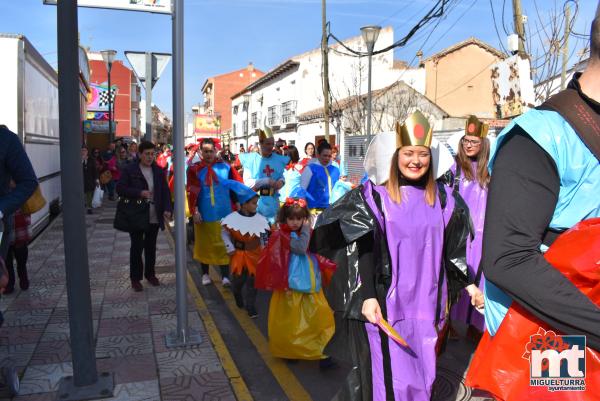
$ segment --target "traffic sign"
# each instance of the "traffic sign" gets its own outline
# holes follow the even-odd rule
[[[100,8],[124,10],[168,14],[172,14],[172,7],[171,0],[78,0],[77,4],[80,7]],[[58,0],[44,0],[44,4],[56,5]]]

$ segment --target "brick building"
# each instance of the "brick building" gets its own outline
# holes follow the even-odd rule
[[[208,78],[203,85],[202,90],[204,101],[204,107],[207,114],[220,116],[220,130],[224,133],[232,129],[232,117],[231,113],[232,105],[232,96],[256,80],[264,75],[264,72],[256,69],[251,62],[248,66],[242,69]]]
[[[132,137],[138,139],[140,132],[140,89],[132,70],[125,66],[121,60],[115,60],[112,65],[111,76],[111,86],[115,92],[112,108],[112,116],[115,127],[114,131],[115,138],[124,137]],[[108,79],[106,66],[100,53],[88,53],[90,69],[90,80],[91,92],[88,100],[86,128],[88,146],[103,148],[108,144],[108,116],[107,89]]]

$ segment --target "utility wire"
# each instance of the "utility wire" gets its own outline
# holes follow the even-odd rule
[[[495,13],[493,5],[492,0],[489,0],[490,4],[491,14],[492,12],[493,23],[499,42],[501,48],[505,53],[509,53],[505,47],[504,46],[503,41],[500,35],[497,25]]]
[[[397,47],[402,47],[414,36],[416,32],[429,22],[434,19],[442,17],[444,14],[444,10],[446,6],[451,0],[438,0],[434,6],[430,10],[409,32],[406,36],[387,47],[374,52],[371,54],[374,55],[384,53]],[[333,34],[331,32],[330,37],[334,39],[339,44],[349,52],[358,56],[365,56],[367,53],[357,51],[351,48],[344,43]]]

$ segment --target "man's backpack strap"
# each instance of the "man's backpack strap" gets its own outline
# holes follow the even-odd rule
[[[568,122],[595,157],[600,161],[600,116],[582,99],[577,90],[569,88],[560,92],[546,100],[543,104],[536,108],[540,110],[549,110],[557,112]]]

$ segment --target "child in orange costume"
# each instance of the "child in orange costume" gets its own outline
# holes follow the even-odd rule
[[[240,205],[240,210],[230,214],[222,220],[222,237],[226,250],[230,257],[230,268],[232,280],[232,287],[237,306],[241,309],[245,307],[249,316],[254,319],[258,316],[255,306],[255,302],[257,291],[254,284],[257,263],[264,245],[269,224],[265,217],[256,212],[258,204],[258,195],[248,187],[238,182],[230,180],[223,184],[228,186],[230,190],[236,193]],[[245,300],[242,293],[244,286],[246,291]]]

